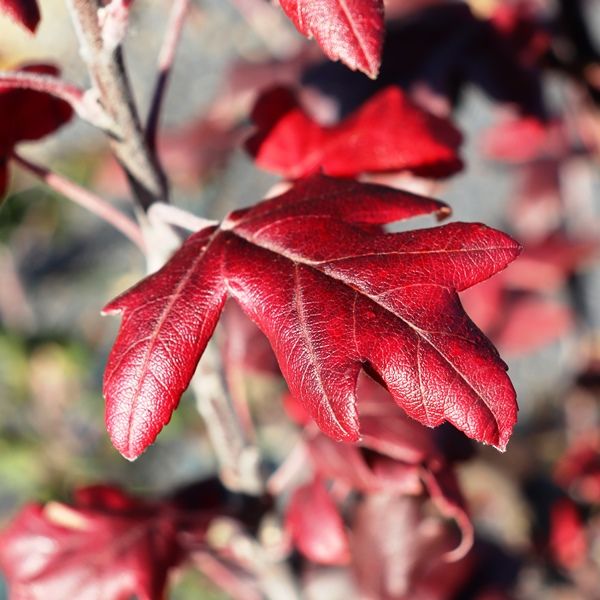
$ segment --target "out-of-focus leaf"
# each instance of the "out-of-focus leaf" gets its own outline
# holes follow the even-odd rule
[[[423,177],[445,177],[461,170],[462,164],[457,151],[463,137],[447,119],[435,116],[418,107],[398,88],[392,86],[381,91],[345,120],[334,126],[321,126],[306,114],[291,91],[285,88],[275,88],[261,96],[254,108],[252,116],[258,130],[245,144],[259,166],[291,179],[303,177],[320,171],[331,176],[353,177],[363,173],[381,173],[407,170]]]

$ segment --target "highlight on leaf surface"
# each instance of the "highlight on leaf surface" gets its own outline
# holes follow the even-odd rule
[[[399,87],[389,86],[377,93],[354,113],[336,125],[324,126],[314,121],[304,110],[290,88],[277,87],[261,95],[251,114],[258,130],[246,141],[246,147],[258,166],[291,179],[295,179],[319,172],[333,176],[352,177],[364,173],[383,173],[399,171],[409,171],[416,175],[434,178],[446,177],[460,171],[463,165],[458,152],[463,137],[448,119],[435,116],[414,104]]]
[[[445,204],[398,190],[317,175],[297,182],[287,193],[232,213],[220,224],[195,233],[160,271],[151,275],[107,305],[105,313],[123,313],[123,320],[105,372],[106,424],[113,443],[123,455],[133,460],[152,443],[175,409],[214,330],[227,296],[232,297],[269,339],[289,388],[322,430],[336,440],[357,441],[361,435],[355,392],[358,373],[366,366],[382,380],[396,403],[411,417],[432,428],[447,420],[471,437],[504,450],[516,420],[516,396],[498,352],[463,312],[457,293],[495,274],[518,256],[520,246],[507,235],[479,224],[455,223],[444,226],[400,233],[384,233],[374,227],[420,215],[449,213]]]

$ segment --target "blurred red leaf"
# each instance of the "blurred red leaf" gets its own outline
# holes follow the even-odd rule
[[[37,28],[40,18],[40,11],[36,0],[0,0],[0,11],[5,13],[17,23],[28,29],[33,34]]]
[[[565,157],[569,150],[569,142],[562,122],[558,120],[547,121],[531,116],[511,117],[502,121],[491,128],[484,134],[482,142],[483,151],[487,157],[499,161],[511,163],[524,163],[544,159]]]
[[[365,597],[386,600],[449,600],[456,597],[458,592],[468,579],[473,569],[473,554],[455,563],[448,563],[444,558],[455,542],[449,529],[438,520],[423,515],[421,502],[417,499],[381,494],[367,497],[357,510],[352,541],[353,566],[359,587]]]
[[[531,352],[561,337],[573,327],[574,319],[571,309],[564,304],[530,291],[518,292],[510,286],[509,277],[503,273],[499,281],[493,280],[487,281],[477,288],[469,290],[461,295],[461,300],[474,321],[504,353],[514,355]]]
[[[79,491],[74,507],[52,502],[44,506],[33,504],[26,506],[0,535],[0,565],[8,581],[11,597],[32,600],[56,598],[119,600],[127,600],[134,595],[141,600],[155,600],[163,596],[169,570],[182,560],[182,552],[176,541],[176,526],[169,513],[161,510],[161,506],[138,501],[115,489],[104,486]]]
[[[295,179],[321,171],[332,176],[354,176],[364,173],[394,172],[407,170],[424,177],[443,177],[453,174],[463,167],[457,151],[462,139],[460,132],[447,120],[433,115],[418,107],[397,87],[390,87],[381,91],[345,120],[334,126],[322,126],[311,119],[302,108],[291,91],[286,88],[275,88],[261,95],[251,115],[259,130],[246,142],[246,147],[260,167],[278,173],[287,178]]]
[[[124,312],[123,322],[105,373],[106,423],[114,445],[128,458],[136,458],[155,438],[173,412],[214,329],[226,297],[229,293],[268,337],[292,393],[297,396],[320,427],[334,439],[355,441],[359,434],[355,395],[356,379],[365,362],[382,377],[395,401],[413,418],[432,428],[448,420],[469,436],[504,450],[511,434],[517,411],[514,390],[496,350],[466,316],[456,294],[502,269],[517,256],[520,247],[508,236],[479,224],[456,223],[441,227],[394,234],[372,234],[366,228],[423,214],[447,211],[443,204],[388,188],[316,176],[299,182],[285,194],[230,214],[220,226],[207,228],[191,236],[165,267],[113,301],[104,310],[108,313]]]
[[[221,324],[223,332],[221,347],[224,368],[227,372],[236,371],[255,373],[280,374],[280,372],[275,355],[267,339],[254,322],[249,319],[236,303],[228,302],[225,307],[221,319]]]
[[[293,492],[286,511],[286,528],[291,536],[294,543],[305,557],[316,563],[332,565],[344,565],[350,561],[349,543],[342,519],[334,502],[323,483],[318,477],[309,483],[301,486]]]
[[[555,479],[557,483],[577,497],[587,502],[596,504],[600,503],[600,441],[594,436],[593,438],[580,440],[573,444],[561,458],[558,462],[555,469]]]
[[[366,375],[360,374],[357,391],[361,421],[361,433],[360,448],[353,444],[335,442],[322,435],[307,430],[307,446],[315,469],[321,477],[340,482],[354,489],[368,493],[381,492],[418,495],[426,490],[442,514],[456,521],[462,532],[462,543],[450,553],[449,560],[460,559],[473,545],[473,529],[464,499],[460,491],[453,469],[436,445],[431,430],[410,419],[392,402],[388,392]]]
[[[376,77],[379,70],[384,30],[383,0],[278,0],[281,7],[301,33],[310,38],[314,37],[330,60],[340,60],[353,70],[360,70],[372,78]]]
[[[387,22],[380,74],[374,82],[333,63],[324,63],[308,70],[302,82],[336,99],[343,115],[355,110],[378,91],[393,84],[407,90],[415,101],[439,115],[447,115],[457,103],[468,84],[474,84],[496,101],[517,106],[522,113],[543,116],[545,112],[539,73],[522,62],[518,52],[510,41],[488,20],[477,18],[466,2],[435,2],[396,21]]]
[[[584,526],[576,505],[567,498],[562,498],[554,503],[551,510],[550,519],[550,528],[549,547],[551,555],[557,564],[566,569],[572,569],[582,564],[586,558],[587,550],[587,543]]]
[[[494,8],[490,20],[496,29],[511,45],[515,50],[524,64],[533,65],[537,64],[546,52],[550,49],[551,39],[550,32],[544,28],[542,18],[536,12],[534,4],[527,0],[510,3],[498,3]]]

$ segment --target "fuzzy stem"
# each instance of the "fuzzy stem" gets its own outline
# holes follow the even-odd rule
[[[157,64],[158,75],[154,90],[146,127],[146,139],[150,148],[155,152],[160,116],[170,75],[189,6],[189,0],[174,0],[172,6],[163,43],[159,53]]]
[[[141,230],[135,222],[103,199],[66,178],[53,172],[42,166],[35,164],[13,152],[11,158],[18,164],[26,170],[42,180],[50,187],[62,195],[88,210],[106,221],[126,236],[144,252],[145,246]]]
[[[45,93],[51,95],[67,102],[76,110],[84,95],[84,91],[78,87],[68,83],[57,76],[27,71],[0,72],[0,88],[15,89],[27,89]]]
[[[67,0],[80,44],[80,53],[87,66],[100,102],[104,109],[112,118],[118,128],[110,141],[116,157],[126,172],[130,186],[139,205],[145,210],[156,201],[168,202],[168,189],[166,179],[153,152],[146,143],[125,68],[120,45],[115,48],[105,47],[98,15],[99,4],[97,0]]]
[[[170,204],[154,203],[148,212],[148,217],[151,222],[155,220],[171,225],[175,226],[188,231],[196,232],[211,226],[217,226],[220,222],[199,217],[185,210]]]

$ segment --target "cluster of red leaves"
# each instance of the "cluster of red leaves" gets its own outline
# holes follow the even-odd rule
[[[20,142],[37,140],[53,132],[69,121],[74,113],[71,106],[67,103],[42,92],[23,89],[5,88],[0,81],[0,114],[11,116],[0,120],[0,201],[4,195],[8,184],[8,162],[15,147]],[[54,66],[43,64],[23,66],[20,70],[24,71],[49,75],[57,75],[58,71]]]
[[[338,508],[323,484],[329,482],[346,493],[353,491],[369,495],[380,493],[402,496],[429,497],[445,517],[455,519],[462,532],[463,539],[460,545],[447,555],[447,560],[458,560],[471,548],[473,541],[473,528],[451,464],[436,443],[432,431],[418,424],[396,409],[388,393],[370,378],[364,375],[359,378],[358,392],[362,438],[359,444],[337,443],[315,429],[309,416],[301,414],[301,408],[290,398],[286,406],[293,417],[305,426],[302,445],[306,448],[313,470],[313,481],[295,489],[289,504],[286,523],[301,552],[309,559],[317,563],[344,564],[350,560],[349,543]],[[321,518],[311,526],[315,510],[319,511]],[[310,494],[314,494],[312,503],[304,502]]]
[[[9,586],[10,598],[36,600],[59,598],[117,600],[155,600],[166,598],[166,587],[174,571],[188,563],[198,564],[200,569],[207,556],[214,569],[205,571],[208,577],[226,574],[225,578],[229,583],[247,587],[253,585],[243,554],[238,551],[235,540],[212,535],[213,527],[221,522],[228,522],[244,535],[255,528],[270,506],[269,502],[247,497],[234,496],[226,491],[217,480],[207,479],[174,491],[170,496],[156,500],[144,500],[130,495],[113,485],[97,485],[77,489],[70,504],[56,502],[26,505],[0,535],[0,567]],[[259,597],[247,594],[242,597]]]

